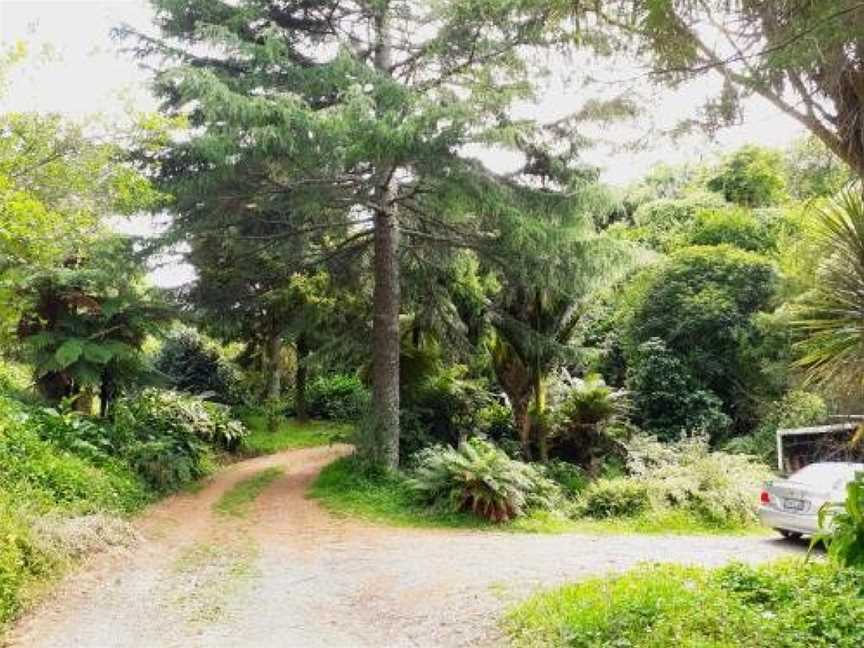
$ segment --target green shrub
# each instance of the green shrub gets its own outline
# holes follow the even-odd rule
[[[593,473],[599,464],[606,458],[620,453],[620,446],[609,430],[619,430],[617,423],[621,422],[629,410],[629,399],[626,391],[609,387],[599,374],[589,374],[583,379],[571,379],[566,372],[551,384],[548,391],[547,426],[551,437],[552,453]]]
[[[480,433],[500,445],[504,441],[511,440],[518,441],[518,435],[515,427],[511,408],[503,403],[493,401],[478,409],[477,414],[477,428]]]
[[[800,390],[793,390],[784,395],[782,399],[770,405],[763,422],[775,429],[802,427],[823,423],[828,418],[828,410],[824,399],[819,395]]]
[[[682,198],[661,198],[647,202],[638,207],[633,217],[635,227],[629,228],[626,236],[659,251],[669,252],[677,246],[680,237],[702,210],[722,208],[726,202],[718,195],[711,193],[698,193]]]
[[[670,508],[689,512],[712,526],[735,528],[755,523],[759,490],[771,474],[767,467],[750,457],[711,450],[706,437],[691,437],[675,443],[662,443],[653,438],[636,437],[628,443],[628,469],[631,475],[629,479],[645,485],[654,509]]]
[[[647,485],[637,481],[626,479],[600,479],[591,483],[583,492],[579,507],[584,514],[594,518],[601,518],[635,516],[647,510],[650,506],[650,502]]]
[[[723,402],[712,392],[699,386],[683,362],[669,350],[662,340],[653,338],[640,345],[628,372],[627,383],[631,394],[633,418],[644,430],[665,440],[673,440],[691,432],[705,432],[715,436],[721,436],[730,428],[731,420],[723,410]]]
[[[708,189],[720,193],[730,202],[750,207],[757,207],[777,204],[785,198],[785,182],[782,156],[780,152],[748,144],[727,156],[714,175],[707,183]]]
[[[758,428],[751,434],[732,439],[723,446],[727,452],[753,455],[771,465],[775,465],[777,460],[776,431],[781,428],[806,427],[824,422],[829,417],[826,402],[818,395],[798,390],[793,390],[784,395],[781,400],[771,403],[766,409],[766,413]]]
[[[403,390],[402,408],[415,434],[405,440],[414,442],[406,445],[404,456],[409,457],[411,453],[428,446],[439,444],[457,445],[460,440],[481,432],[480,417],[483,408],[491,404],[492,396],[479,381],[466,378],[467,369],[460,364],[447,368],[442,368],[412,383],[409,388]]]
[[[338,421],[356,421],[360,419],[368,408],[370,396],[368,390],[357,376],[345,374],[332,374],[315,377],[308,385],[306,394],[307,402],[307,411],[310,417]],[[292,416],[295,412],[293,406],[288,408],[287,413]]]
[[[168,387],[174,390],[195,395],[207,395],[208,399],[231,405],[241,404],[249,400],[241,372],[231,361],[227,359],[216,344],[208,340],[191,328],[180,328],[170,334],[163,343],[155,359],[155,368],[164,376]]]
[[[241,440],[249,432],[241,422],[233,418],[229,409],[223,405],[204,401],[175,392],[151,388],[122,400],[122,410],[115,415],[115,421],[119,430],[132,430],[140,438],[140,432],[158,436],[162,434],[196,437],[214,446],[229,450],[238,446]]]
[[[466,511],[494,522],[506,521],[519,516],[532,509],[552,509],[560,498],[560,489],[532,465],[510,459],[500,448],[480,439],[472,439],[455,448],[440,446],[423,450],[418,457],[418,465],[409,484],[421,500],[432,506],[457,511]]]
[[[803,564],[798,559],[758,567],[736,564],[714,570],[673,565],[642,566],[620,575],[592,579],[535,595],[508,614],[507,628],[516,646],[618,646],[630,648],[665,648],[669,646],[743,648],[807,647],[856,648],[864,643],[864,571],[844,570],[822,563]]]
[[[0,489],[29,499],[41,506],[63,506],[74,512],[85,512],[99,510],[132,510],[148,499],[143,485],[129,469],[118,460],[106,461],[98,467],[86,459],[59,448],[39,437],[37,429],[25,414],[23,418],[10,420],[6,418],[0,420]]]
[[[230,417],[224,409],[178,393],[154,389],[148,389],[137,395],[121,399],[115,406],[115,427],[123,437],[124,452],[132,465],[148,482],[152,487],[161,492],[176,490],[188,483],[209,473],[212,468],[211,445],[229,448],[236,446],[247,433],[244,426]]]
[[[589,479],[584,470],[575,464],[557,459],[551,459],[545,466],[546,476],[559,485],[564,493],[571,497],[575,496],[582,492],[589,483]]]
[[[699,392],[700,400],[710,400],[711,393],[721,400],[723,413],[731,418],[737,431],[750,430],[757,418],[754,395],[760,396],[774,389],[775,380],[767,375],[759,357],[751,351],[759,347],[761,335],[754,316],[770,307],[777,285],[777,276],[771,260],[727,245],[686,248],[675,252],[668,261],[649,271],[646,278],[633,282],[633,292],[626,301],[628,312],[624,318],[621,344],[630,368],[646,386],[630,388],[650,402],[654,391],[670,395],[676,407],[675,416],[695,410],[712,409],[708,401],[698,408],[683,407],[690,393]],[[652,378],[653,368],[639,368],[646,360],[646,350],[641,346],[654,340],[661,341],[676,367],[657,367],[681,375],[673,392],[671,384],[663,388],[663,378]],[[671,413],[663,415],[663,404],[671,399],[663,397],[657,407],[658,415],[666,420],[663,427],[687,428],[688,422],[675,419]],[[638,403],[634,403],[634,411],[640,425],[646,426]],[[659,433],[662,428],[651,424],[650,429]]]
[[[760,219],[750,210],[736,209],[702,211],[696,218],[682,239],[682,245],[710,246],[729,245],[739,249],[762,253],[770,252],[775,247],[775,237],[770,224]]]
[[[814,537],[810,547],[820,542],[826,544],[829,557],[836,563],[844,567],[864,568],[864,472],[856,474],[856,479],[846,485],[846,500],[842,503],[826,503],[819,512],[820,533]]]
[[[0,489],[0,625],[10,620],[21,609],[21,591],[30,581],[44,576],[51,571],[54,562],[50,556],[44,553],[34,541],[28,521],[12,497]]]

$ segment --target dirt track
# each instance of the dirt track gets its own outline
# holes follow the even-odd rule
[[[541,535],[441,530],[395,529],[334,517],[303,495],[320,468],[347,449],[336,447],[293,451],[236,464],[220,473],[201,492],[173,497],[150,510],[136,523],[143,539],[132,548],[98,555],[69,576],[50,598],[23,620],[9,637],[13,646],[40,648],[354,647],[502,645],[496,626],[503,607],[542,586],[626,567],[645,561],[671,561],[715,566],[733,559],[755,562],[801,551],[801,547],[773,538]],[[267,488],[244,519],[214,515],[211,505],[238,480],[274,464],[283,467],[286,474]]]

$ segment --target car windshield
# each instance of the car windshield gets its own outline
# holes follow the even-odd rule
[[[791,476],[789,480],[811,486],[826,487],[834,487],[851,481],[854,477],[856,472],[864,471],[864,464],[854,463],[815,463],[807,466]]]

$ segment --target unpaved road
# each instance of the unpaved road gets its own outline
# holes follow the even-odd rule
[[[320,468],[347,449],[335,447],[293,451],[243,462],[224,470],[199,493],[176,496],[154,507],[137,522],[142,539],[134,547],[97,555],[68,577],[51,597],[24,619],[9,637],[13,646],[44,648],[353,647],[503,645],[497,626],[503,608],[537,588],[631,566],[642,561],[671,561],[715,566],[734,559],[753,562],[801,551],[801,547],[774,538],[551,535],[533,535],[471,531],[396,529],[333,517],[303,495]],[[212,513],[211,505],[238,480],[275,464],[286,472],[263,492],[246,518],[228,518]]]

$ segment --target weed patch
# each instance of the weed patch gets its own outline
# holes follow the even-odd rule
[[[864,572],[840,569],[824,563],[792,560],[758,567],[735,564],[715,570],[674,565],[644,566],[617,576],[591,579],[537,594],[510,611],[504,625],[515,646],[627,646],[631,648],[664,648],[668,646],[722,646],[726,648],[764,648],[793,645],[850,648],[864,645],[864,599],[859,595],[864,587]]]
[[[260,471],[236,484],[226,492],[222,496],[214,506],[214,510],[220,514],[241,517],[248,513],[249,507],[267,486],[284,474],[283,468],[271,467]]]

